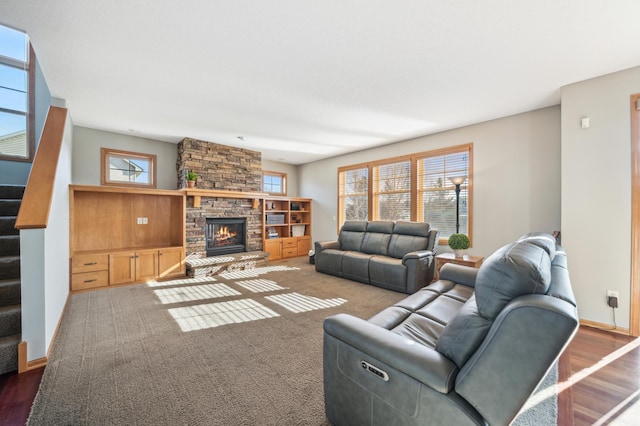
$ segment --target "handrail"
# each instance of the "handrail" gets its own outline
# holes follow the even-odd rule
[[[54,182],[62,144],[67,113],[67,109],[54,106],[50,106],[42,135],[34,160],[15,225],[16,229],[35,229],[47,227],[53,194]]]

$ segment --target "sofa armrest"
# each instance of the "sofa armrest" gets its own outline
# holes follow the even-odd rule
[[[337,314],[324,320],[324,329],[325,333],[415,379],[441,393],[449,393],[454,387],[458,368],[452,361],[432,348],[422,345],[383,328],[356,317],[346,314]]]
[[[476,277],[479,269],[467,266],[448,263],[440,268],[439,277],[440,280],[448,280],[453,282],[471,287],[475,287]]]
[[[325,249],[340,249],[340,243],[337,239],[332,241],[316,241],[315,244],[315,251],[316,255],[320,252]]]
[[[408,260],[415,259],[429,259],[430,262],[433,261],[434,254],[432,251],[428,250],[419,250],[421,251],[416,251],[410,252],[404,255],[402,259],[403,264],[406,264]]]

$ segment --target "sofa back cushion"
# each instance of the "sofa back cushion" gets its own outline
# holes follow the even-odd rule
[[[362,243],[367,226],[367,221],[346,221],[343,225],[340,231],[339,235],[340,249],[346,251],[360,251]]]
[[[416,222],[406,222],[398,221],[395,224],[389,245],[388,255],[392,257],[400,259],[406,254],[413,251],[426,250],[429,244],[429,238],[430,226],[428,223]]]
[[[369,254],[386,255],[388,254],[388,248],[392,231],[393,233],[394,222],[390,221],[372,221],[367,224],[367,231],[364,236],[361,248],[361,252]]]
[[[483,317],[493,321],[506,305],[515,298],[527,294],[544,294],[548,291],[551,280],[551,263],[549,255],[546,250],[537,245],[522,241],[507,245],[499,249],[487,258],[478,270],[475,286],[475,292],[478,311]]]
[[[551,235],[546,233],[538,232],[534,232],[523,235],[515,242],[526,242],[537,246],[545,250],[548,254],[551,260],[553,261],[556,251],[556,239]]]

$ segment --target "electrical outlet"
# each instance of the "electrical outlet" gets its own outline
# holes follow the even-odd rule
[[[142,224],[146,224],[144,225],[148,224],[148,219],[147,217],[143,217],[142,220]]]
[[[619,296],[619,292],[617,291],[611,290],[607,290],[607,297],[613,297],[618,298]]]
[[[137,224],[139,224],[139,225],[143,223],[143,219],[142,221],[143,218],[139,217],[137,219]]]

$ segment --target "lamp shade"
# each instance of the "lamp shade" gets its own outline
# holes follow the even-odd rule
[[[460,185],[466,180],[467,176],[455,176],[453,177],[449,177],[448,179],[455,185]]]

